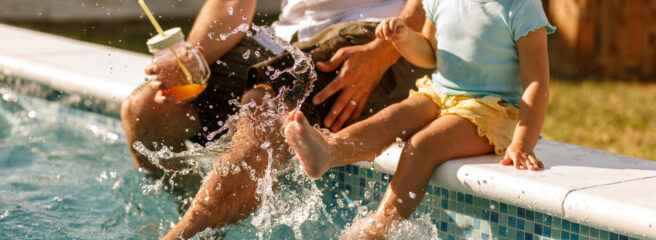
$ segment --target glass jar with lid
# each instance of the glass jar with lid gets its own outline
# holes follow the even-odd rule
[[[152,53],[153,57],[152,62],[160,67],[160,77],[164,77],[168,78],[171,85],[169,89],[162,91],[166,95],[171,95],[176,102],[184,101],[194,98],[205,90],[207,81],[210,75],[210,69],[204,57],[200,51],[189,43],[184,40],[184,35],[179,27],[164,30],[164,35],[159,34],[150,38],[147,42],[148,49]]]

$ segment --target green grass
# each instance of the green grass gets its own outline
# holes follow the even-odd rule
[[[656,83],[628,83],[615,81],[575,80],[553,79],[551,83],[551,99],[542,134],[545,138],[656,161]],[[154,32],[149,22],[145,19],[131,21],[115,22],[67,22],[63,23],[43,22],[4,22],[13,25],[56,34],[85,41],[93,42],[143,53],[147,53],[145,42]],[[180,26],[187,34],[193,23],[193,18],[161,19],[161,25],[165,28]],[[275,16],[256,16],[255,22],[259,24],[268,24],[275,20]]]
[[[614,81],[599,81],[591,80],[575,81],[552,79],[551,84],[551,92],[549,108],[542,133],[546,138],[588,147],[656,161],[656,83],[629,83]]]

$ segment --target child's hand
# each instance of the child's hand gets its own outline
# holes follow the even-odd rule
[[[376,36],[382,39],[393,42],[399,42],[408,38],[409,32],[408,28],[405,24],[400,18],[396,17],[392,17],[385,20],[378,25],[376,29]]]
[[[506,155],[500,163],[503,165],[514,165],[517,170],[523,168],[531,170],[538,170],[544,167],[543,163],[535,156],[532,149],[528,149],[523,143],[512,142],[506,151]]]

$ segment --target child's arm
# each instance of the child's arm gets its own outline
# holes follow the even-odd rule
[[[422,33],[418,33],[407,27],[401,19],[395,17],[393,18],[389,18],[379,24],[376,29],[376,33],[377,37],[391,42],[400,54],[409,62],[416,66],[424,68],[432,68],[436,67],[436,58],[435,53],[436,47],[435,30],[435,23],[427,19],[423,26]]]
[[[549,95],[549,69],[547,47],[547,34],[544,27],[527,34],[516,41],[519,57],[520,70],[523,88],[523,93],[520,105],[519,121],[511,143],[506,152],[506,156],[501,163],[507,165],[514,163],[516,168],[526,167],[527,169],[536,170],[543,168],[543,164],[534,154],[533,149],[537,143],[542,126],[546,113]]]

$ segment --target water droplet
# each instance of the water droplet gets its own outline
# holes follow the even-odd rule
[[[232,16],[234,12],[234,11],[233,7],[229,7],[227,8],[228,14]]]
[[[403,130],[402,133],[402,135],[406,135],[407,131],[405,130]]]
[[[242,58],[245,59],[245,60],[250,58],[250,50],[246,50],[242,55]]]
[[[411,199],[415,199],[416,198],[416,194],[412,192],[409,192],[409,196]]]
[[[270,144],[270,142],[268,141],[264,141],[261,145],[260,143],[260,148],[265,149],[269,148]]]

